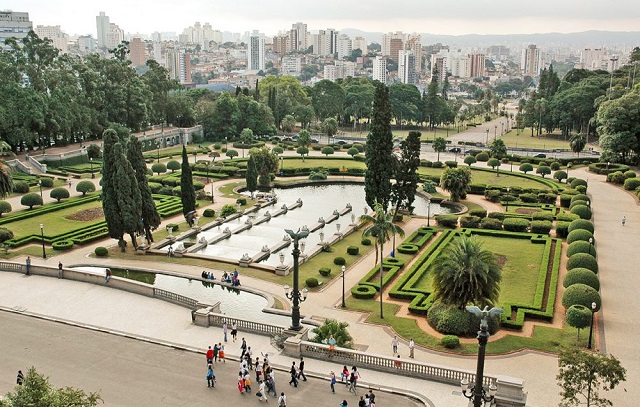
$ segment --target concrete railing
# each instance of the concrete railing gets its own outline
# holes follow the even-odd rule
[[[235,323],[240,330],[253,333],[271,336],[278,335],[282,335],[286,328],[280,326],[233,318],[217,312],[213,312],[209,309],[200,309],[194,312],[194,323],[199,326],[207,327],[212,326],[221,327],[225,321],[229,328]]]

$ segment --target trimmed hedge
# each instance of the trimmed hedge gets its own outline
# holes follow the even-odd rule
[[[442,346],[448,349],[454,349],[459,347],[460,345],[460,341],[458,336],[454,335],[446,335],[441,338],[440,343]]]
[[[576,219],[571,222],[569,226],[569,232],[572,232],[574,230],[586,230],[593,234],[594,232],[594,226],[592,222],[588,220],[582,219]]]
[[[578,229],[568,233],[567,239],[567,243],[571,244],[572,243],[576,241],[582,240],[583,241],[589,242],[589,239],[593,239],[593,234],[587,230],[582,229]]]
[[[404,254],[408,254],[413,255],[417,254],[420,249],[421,248],[416,245],[412,244],[401,244],[396,247],[396,251],[399,253]]]
[[[458,223],[458,215],[452,215],[446,214],[448,215],[437,215],[435,218],[439,226],[451,228],[456,228]]]
[[[372,242],[371,243],[371,239],[367,238],[362,238],[361,240],[361,244],[364,246],[370,246]]]
[[[487,210],[483,209],[473,209],[469,211],[469,215],[475,217],[481,218],[485,218],[487,215]]]
[[[590,208],[588,206],[584,205],[577,205],[572,208],[571,209],[571,213],[578,215],[581,219],[583,219],[588,220],[592,218],[592,212]]]
[[[587,181],[579,178],[574,178],[570,183],[571,188],[575,188],[580,185],[587,187],[588,187],[588,185]]]
[[[577,283],[568,287],[565,291],[562,298],[562,306],[566,309],[573,305],[582,305],[590,309],[593,302],[596,302],[596,312],[601,308],[601,298],[598,292],[593,288],[585,284]]]
[[[566,253],[569,258],[576,254],[581,253],[585,253],[591,255],[595,257],[596,253],[595,247],[587,241],[578,240],[570,244],[569,245]]]
[[[594,273],[598,274],[598,264],[596,259],[591,255],[587,253],[576,253],[568,259],[566,267],[568,271],[577,268],[585,268],[590,270]]]
[[[333,259],[333,263],[336,265],[337,265],[341,266],[346,264],[346,259],[345,261],[344,257],[338,256]]]
[[[502,221],[496,218],[492,218],[488,217],[490,218],[485,218],[480,221],[480,228],[484,229],[495,230],[502,230]]]
[[[67,250],[72,248],[74,244],[73,241],[69,240],[59,240],[52,243],[52,248],[55,250]]]
[[[352,255],[358,255],[359,253],[359,247],[355,246],[349,246],[347,249],[347,254]]]
[[[540,234],[544,234],[548,235],[550,231],[552,228],[552,222],[547,220],[536,220],[531,222],[531,233]]]
[[[361,284],[356,286],[352,287],[351,292],[352,296],[357,299],[371,299],[375,297],[376,293],[376,289],[369,285],[363,285]]]
[[[521,218],[505,218],[503,222],[503,227],[505,231],[518,232],[526,232],[529,227],[529,220]]]
[[[557,221],[556,224],[556,236],[562,238],[566,238],[569,232],[568,233],[568,228],[570,224],[569,222],[563,221]]]
[[[569,271],[565,277],[563,281],[563,286],[566,288],[572,285],[577,284],[583,284],[587,285],[591,287],[597,291],[599,291],[600,285],[598,276],[589,269],[581,268],[576,268]]]
[[[629,178],[624,181],[623,188],[626,190],[636,190],[636,188],[640,187],[640,178]]]
[[[481,218],[477,216],[463,216],[459,219],[461,227],[466,228],[478,228],[481,220]]]
[[[323,276],[326,277],[330,275],[331,271],[332,270],[328,267],[323,267],[319,269],[319,273]]]
[[[211,218],[215,217],[215,210],[211,208],[208,208],[203,211],[203,217]]]
[[[556,219],[557,221],[561,221],[569,223],[573,221],[574,220],[579,219],[579,216],[571,213],[565,212],[561,212],[556,215]]]
[[[94,249],[95,256],[102,257],[108,256],[108,249],[102,246],[99,246]]]
[[[305,281],[305,285],[310,288],[314,288],[318,286],[319,284],[318,279],[313,277],[309,278],[308,277]]]
[[[549,221],[549,222],[553,221],[553,214],[547,211],[540,211],[532,214],[531,217],[533,221]]]

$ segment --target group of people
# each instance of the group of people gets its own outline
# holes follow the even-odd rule
[[[230,273],[224,272],[221,279],[222,282],[231,283],[233,287],[238,286],[240,286],[239,273],[235,268],[234,272]]]
[[[306,375],[304,373],[304,369],[305,363],[303,357],[300,357],[300,363],[296,369],[296,361],[292,362],[292,365],[290,369],[290,374],[291,380],[290,378],[289,384],[295,386],[293,387],[298,387],[299,381],[301,378],[305,381],[307,381]]]
[[[201,278],[205,279],[214,280],[215,280],[215,277],[212,272],[208,272],[204,270],[203,270],[201,274]]]

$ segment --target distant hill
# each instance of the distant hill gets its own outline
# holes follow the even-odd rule
[[[535,44],[540,46],[551,45],[558,46],[562,45],[575,48],[624,47],[631,47],[640,46],[640,31],[629,32],[599,31],[592,30],[574,33],[545,33],[523,34],[483,35],[472,34],[464,35],[440,35],[428,33],[421,33],[422,44],[426,45],[440,43],[455,46],[479,46],[500,45]],[[352,37],[362,36],[369,42],[381,43],[383,32],[367,32],[350,28],[346,28],[339,31]]]

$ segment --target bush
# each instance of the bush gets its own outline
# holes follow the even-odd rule
[[[360,284],[352,288],[351,291],[352,296],[357,299],[373,299],[376,294],[376,289],[369,285]]]
[[[435,168],[440,168],[444,167],[444,164],[443,163],[439,161],[436,161],[432,163],[432,167]]]
[[[502,222],[500,219],[492,218],[485,218],[481,220],[480,224],[480,228],[484,229],[493,230],[502,230]]]
[[[582,205],[587,206],[587,201],[577,200],[572,200],[570,205],[569,208],[570,209],[578,205]]]
[[[361,240],[361,244],[364,246],[370,246],[372,242],[371,241],[369,238],[362,238]]]
[[[566,253],[567,257],[571,257],[576,254],[581,253],[586,253],[591,255],[595,257],[596,253],[595,247],[590,243],[586,241],[579,240],[572,243],[568,246]]]
[[[487,162],[489,159],[489,155],[488,153],[483,151],[483,152],[478,153],[475,157],[475,159],[479,162]]]
[[[176,171],[181,169],[181,163],[176,160],[171,160],[167,162],[166,167],[169,171],[170,169],[172,173]]]
[[[102,246],[99,246],[94,249],[95,256],[102,257],[108,256],[108,249]]]
[[[553,216],[550,212],[546,211],[537,211],[539,212],[534,212],[531,216],[532,220],[537,221],[535,220],[553,221]]]
[[[402,222],[404,218],[402,214],[396,214],[394,217],[393,222]]]
[[[40,182],[42,187],[44,187],[49,188],[53,186],[53,179],[48,177],[41,177],[43,178],[39,178],[39,182]]]
[[[624,178],[628,179],[629,178],[635,178],[637,176],[635,172],[631,170],[629,170],[624,172]]]
[[[55,250],[67,250],[72,248],[74,244],[72,240],[59,240],[52,243],[52,248]]]
[[[622,171],[616,171],[607,175],[607,182],[609,182],[617,184],[622,184],[624,183],[626,179]]]
[[[319,269],[320,276],[321,275],[325,277],[329,276],[331,272],[331,269],[327,267],[323,267]]]
[[[568,259],[567,264],[567,270],[571,270],[575,268],[585,268],[590,270],[594,273],[598,273],[598,264],[596,259],[591,254],[585,253],[576,253]]]
[[[460,224],[460,226],[464,228],[478,228],[480,223],[481,218],[477,216],[463,216],[459,218]]]
[[[88,193],[93,192],[97,189],[95,185],[92,181],[84,180],[85,181],[80,181],[76,186],[76,191],[82,193],[83,197],[84,196]]]
[[[493,219],[497,219],[501,221],[504,220],[505,216],[506,215],[502,212],[492,212],[488,214],[487,217]]]
[[[471,336],[476,334],[480,323],[479,318],[465,310],[462,310],[454,306],[450,306],[439,303],[435,303],[430,307],[427,315],[427,319],[430,325],[439,332],[445,334],[461,336]],[[489,319],[489,331],[495,333],[499,325],[499,318]]]
[[[6,241],[14,238],[14,235],[12,231],[6,228],[2,227],[0,227],[0,243],[2,243]]]
[[[578,283],[570,286],[564,292],[562,299],[562,306],[566,309],[573,305],[581,305],[591,309],[591,305],[594,301],[596,304],[595,312],[599,310],[601,306],[601,298],[597,291],[593,288],[585,284]]]
[[[445,161],[445,165],[450,168],[456,168],[458,164],[458,162],[456,161]]]
[[[70,197],[69,191],[65,188],[55,188],[50,191],[50,197],[57,200],[59,203],[62,199],[66,199]]]
[[[21,199],[21,205],[26,206],[28,206],[30,210],[31,209],[36,205],[43,205],[43,201],[41,196],[39,194],[35,193],[28,193],[24,195],[23,195]]]
[[[238,212],[237,211],[236,205],[229,204],[225,204],[221,209],[219,213],[220,217],[226,218],[226,217],[234,214]]]
[[[538,166],[536,173],[541,175],[544,178],[546,175],[551,174],[551,168],[547,166],[543,165]]]
[[[568,272],[563,281],[563,286],[567,288],[572,285],[577,284],[583,284],[587,285],[591,287],[597,291],[599,291],[600,285],[598,276],[589,269],[581,268],[574,268]]]
[[[337,265],[341,266],[346,264],[346,260],[342,257],[338,256],[333,259],[333,263],[336,265]]]
[[[464,163],[470,166],[475,163],[477,162],[476,158],[472,156],[468,156],[464,158]]]
[[[18,181],[13,184],[13,192],[23,194],[28,193],[30,189],[29,185],[24,181]]]
[[[579,219],[579,216],[576,215],[571,213],[566,212],[562,212],[556,215],[556,220],[570,223],[574,220]]]
[[[556,171],[560,170],[561,166],[559,162],[555,161],[550,164],[550,166],[551,170]],[[565,177],[562,179],[566,179],[566,175]],[[554,177],[555,179],[555,174]]]
[[[358,255],[359,253],[359,247],[355,246],[349,246],[347,249],[347,254],[352,255]]]
[[[577,200],[584,201],[590,201],[590,199],[588,195],[584,194],[577,194],[573,195],[570,202],[572,203]]]
[[[485,218],[487,215],[487,211],[484,209],[473,209],[469,211],[469,215],[474,216],[481,218]]]
[[[151,170],[155,173],[158,174],[162,173],[166,173],[167,169],[166,165],[162,163],[155,163],[151,166]]]
[[[567,239],[567,243],[570,244],[576,241],[584,241],[589,242],[589,239],[593,239],[593,235],[590,231],[582,229],[578,229],[572,231],[568,233]]]
[[[584,180],[583,179],[575,178],[570,183],[571,188],[575,188],[579,185],[584,185],[582,186],[588,187],[588,183]]]
[[[168,225],[167,223],[166,229],[169,230],[169,229],[173,232],[175,232],[179,230],[179,225],[170,223]]]
[[[417,254],[420,249],[417,245],[411,244],[401,244],[396,247],[396,251],[399,253],[404,254],[408,254],[413,255]]]
[[[586,220],[591,219],[592,215],[592,211],[591,210],[588,206],[584,205],[576,205],[571,209],[571,213],[578,215],[581,218]]]
[[[1,217],[3,213],[9,213],[12,211],[12,207],[10,203],[6,201],[0,201],[0,215]]]
[[[460,346],[460,344],[459,337],[455,335],[446,335],[441,338],[440,343],[442,346],[448,349],[454,349]]]
[[[310,277],[312,278],[307,278],[305,281],[305,285],[310,288],[314,288],[318,286],[319,284],[319,282],[317,278]]]
[[[535,194],[531,193],[522,193],[524,194],[520,194],[519,197],[522,202],[529,203],[534,203],[538,202],[538,198]]]
[[[215,217],[215,210],[210,208],[208,208],[203,211],[203,217],[211,218]]]
[[[444,227],[455,228],[457,227],[458,219],[458,215],[450,215],[446,214],[448,215],[438,215],[435,217],[437,224]]]
[[[543,220],[536,220],[531,222],[531,233],[542,234],[548,235],[553,226],[551,221]]]
[[[587,230],[591,233],[594,233],[594,226],[592,222],[588,220],[582,219],[576,219],[571,222],[569,228],[569,232],[580,229]]]
[[[634,190],[639,187],[640,187],[640,178],[629,178],[624,181],[623,188],[626,190]]]
[[[495,203],[499,201],[500,197],[501,194],[499,190],[493,189],[491,190],[485,190],[484,195],[487,200]]]
[[[563,182],[561,181],[567,178],[567,174],[565,171],[561,170],[558,170],[554,172],[553,177],[555,179],[559,182]]]
[[[503,226],[504,230],[508,231],[517,232],[526,232],[529,226],[529,220],[521,218],[505,218],[503,222]]]
[[[520,165],[519,169],[520,171],[525,173],[526,174],[528,172],[533,171],[534,168],[532,164],[526,163],[524,163]]]

